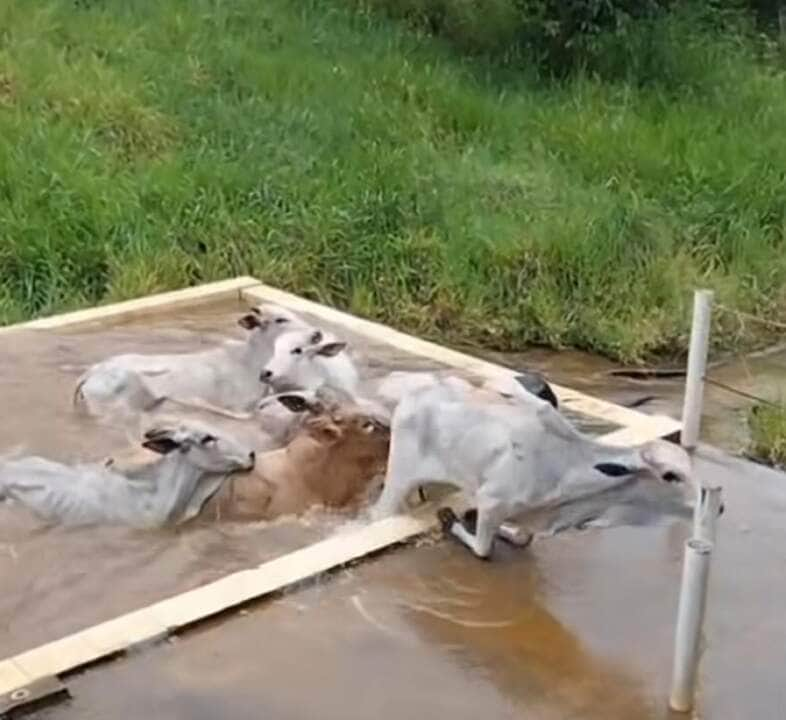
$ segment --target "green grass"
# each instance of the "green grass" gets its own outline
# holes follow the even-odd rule
[[[0,5],[0,320],[7,321],[248,273],[281,287],[440,339],[510,350],[531,343],[587,348],[628,362],[685,350],[692,288],[710,285],[730,307],[777,316],[786,313],[786,85],[776,60],[759,56],[754,41],[732,35],[715,39],[676,18],[651,30],[641,64],[663,70],[659,78],[602,81],[582,75],[555,85],[478,58],[465,60],[439,41],[338,0],[169,0],[99,1],[5,0]],[[734,349],[763,341],[755,328],[719,318],[716,345]]]
[[[780,467],[786,467],[786,406],[780,405],[757,405],[752,408],[748,415],[748,422],[751,437],[748,452],[751,456],[769,464]]]

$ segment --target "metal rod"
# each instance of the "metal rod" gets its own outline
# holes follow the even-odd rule
[[[776,408],[780,408],[784,407],[783,405],[735,388],[709,377],[705,376],[704,381],[705,383],[719,388],[728,392],[763,405]]]
[[[712,291],[706,290],[695,291],[693,312],[682,418],[681,444],[687,449],[694,449],[698,442],[703,404],[703,391],[709,345],[710,326],[713,295]]]
[[[716,527],[722,502],[722,488],[718,486],[704,486],[699,490],[700,494],[694,510],[693,527],[693,537],[710,543],[714,544],[716,539]]]
[[[693,708],[700,650],[700,642],[705,610],[712,544],[703,540],[692,538],[686,542],[675,638],[673,673],[669,705],[673,711],[688,712]]]

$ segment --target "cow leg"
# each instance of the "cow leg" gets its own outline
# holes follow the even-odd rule
[[[421,486],[431,480],[439,480],[445,476],[444,468],[437,458],[422,455],[416,435],[412,434],[406,429],[398,435],[393,434],[389,455],[388,467],[381,495],[371,511],[371,517],[375,520],[397,513],[404,507],[410,494],[417,489],[422,500],[427,498]]]
[[[519,548],[526,548],[532,541],[534,536],[530,533],[524,532],[518,525],[508,522],[503,522],[495,535],[501,539]],[[461,521],[467,531],[472,534],[475,534],[477,521],[477,510],[473,509],[468,509],[464,514]]]
[[[479,504],[477,515],[476,531],[473,535],[456,516],[454,512],[448,508],[441,509],[438,514],[443,529],[450,533],[470,549],[478,558],[489,559],[492,550],[494,538],[505,517],[505,511],[503,505],[496,501],[486,501]]]
[[[505,522],[499,528],[497,532],[497,536],[507,542],[519,548],[525,548],[530,545],[534,537],[532,533],[522,531],[520,527],[514,524]]]
[[[394,478],[387,477],[384,483],[382,493],[370,511],[370,516],[373,521],[379,520],[395,514],[402,508],[406,499],[411,491],[418,486],[418,482],[412,479]]]

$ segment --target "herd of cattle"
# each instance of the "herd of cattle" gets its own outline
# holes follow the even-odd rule
[[[689,456],[678,446],[660,440],[633,447],[608,447],[579,431],[563,416],[551,388],[539,375],[526,373],[509,379],[473,383],[446,372],[395,372],[367,380],[347,343],[281,307],[261,304],[238,319],[247,336],[204,351],[163,355],[115,355],[89,368],[79,380],[74,395],[75,411],[115,423],[121,416],[136,423],[140,445],[100,462],[70,466],[38,457],[0,458],[0,501],[23,506],[46,522],[72,525],[119,524],[149,529],[201,518],[240,521],[268,520],[319,506],[354,511],[369,506],[374,520],[405,510],[414,493],[431,483],[450,484],[462,490],[472,509],[459,518],[448,507],[438,511],[443,527],[480,557],[489,557],[496,536],[518,544],[570,528],[652,524],[668,516],[689,517],[702,494],[692,477]]]

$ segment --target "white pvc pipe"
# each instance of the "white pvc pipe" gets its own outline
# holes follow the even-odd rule
[[[703,403],[704,379],[708,353],[713,292],[708,290],[695,291],[693,312],[682,418],[681,445],[687,449],[694,449],[698,442]]]
[[[678,712],[689,712],[693,706],[700,649],[700,642],[705,610],[712,544],[703,540],[692,538],[686,542],[681,588],[675,636],[674,663],[669,707]]]
[[[714,544],[716,539],[716,527],[722,502],[722,488],[718,486],[705,486],[699,490],[700,495],[696,504],[693,519],[693,537]]]

